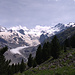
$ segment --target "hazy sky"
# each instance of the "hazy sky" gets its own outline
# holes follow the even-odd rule
[[[46,26],[54,25],[60,22],[60,23],[64,23],[75,22],[75,0],[0,0],[0,25],[4,26],[5,27],[10,27],[18,25],[26,26],[28,28],[32,28],[36,26],[37,25],[48,25]]]

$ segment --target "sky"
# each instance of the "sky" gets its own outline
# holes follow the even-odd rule
[[[59,23],[63,23],[66,24],[70,22],[75,22],[75,0],[0,0],[0,25],[8,28],[11,27],[19,25],[26,26],[28,28],[32,28],[36,26],[37,25],[51,26]]]

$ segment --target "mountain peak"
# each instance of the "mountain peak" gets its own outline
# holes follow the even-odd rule
[[[0,32],[6,32],[8,30],[4,27],[0,26]]]
[[[54,29],[63,30],[67,27],[64,26],[66,25],[62,23],[57,23],[59,24],[55,25]]]
[[[70,27],[75,27],[75,23],[73,22],[68,23],[70,24],[65,24],[65,26]]]
[[[57,23],[59,24],[55,25],[55,27],[60,27],[65,25],[62,23]]]
[[[70,21],[69,25],[75,25],[75,23],[71,22]]]
[[[11,29],[15,31],[23,29],[24,30],[28,30],[28,28],[24,26],[23,28],[20,24],[19,26],[11,27],[8,29],[11,30]]]

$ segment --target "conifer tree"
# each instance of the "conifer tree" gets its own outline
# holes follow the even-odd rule
[[[42,56],[44,61],[46,61],[51,55],[50,43],[48,42],[44,44],[42,51]]]
[[[25,69],[26,66],[23,60],[23,58],[20,65],[20,72],[22,73]]]
[[[35,58],[33,60],[33,68],[37,66],[37,64]]]
[[[66,52],[67,48],[66,50],[66,45],[64,43],[64,52]]]
[[[15,72],[15,65],[13,63],[11,66],[12,74],[16,73]]]
[[[53,57],[55,59],[59,57],[60,50],[60,46],[59,41],[55,35],[51,43],[51,54]]]
[[[27,63],[29,67],[32,67],[33,61],[32,54],[30,54],[28,59],[28,63]]]
[[[18,68],[18,73],[20,70],[20,64],[18,62],[17,66]]]
[[[66,47],[70,47],[70,38],[66,39],[64,42],[64,44]]]
[[[43,62],[42,53],[41,45],[40,44],[36,52],[36,57],[35,57],[37,64],[41,64]]]
[[[7,50],[9,48],[5,47],[1,49],[0,50],[0,75],[8,75],[8,71],[9,65],[10,62],[8,60],[6,61],[4,56],[3,55]]]
[[[73,47],[71,48],[75,48],[75,35],[73,35],[70,39],[70,45]]]

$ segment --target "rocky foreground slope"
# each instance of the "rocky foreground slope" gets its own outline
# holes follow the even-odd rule
[[[51,56],[51,58],[40,65],[34,68],[31,68],[22,73],[18,73],[14,75],[75,75],[75,49],[73,48],[74,49],[67,48],[67,52],[64,53],[62,50],[60,57],[58,59],[54,59],[54,61]]]

